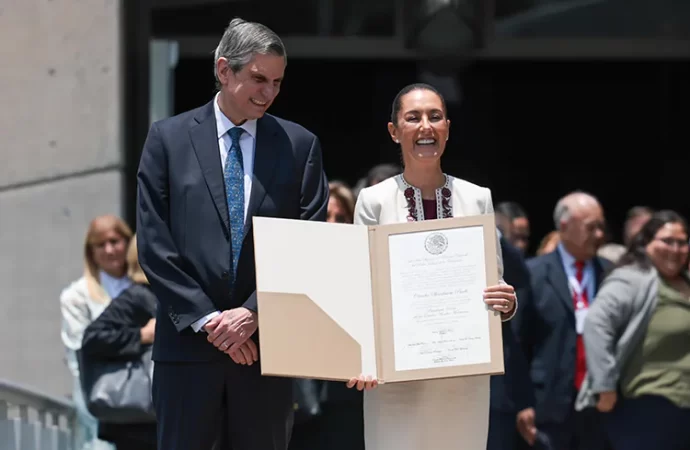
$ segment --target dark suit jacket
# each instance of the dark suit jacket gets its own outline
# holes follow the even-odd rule
[[[110,303],[102,313],[84,331],[81,350],[85,357],[104,359],[134,359],[138,357],[146,350],[146,346],[141,343],[140,329],[146,325],[148,321],[156,316],[157,300],[149,286],[141,284],[134,284],[124,291]]]
[[[502,324],[505,375],[491,377],[490,394],[490,406],[492,410],[513,414],[533,404],[533,395],[527,361],[512,327],[510,320]],[[504,273],[504,281],[514,287],[516,291],[519,305],[518,309],[522,308],[523,303],[530,303],[528,298],[531,294],[530,277],[528,268],[520,251],[508,242],[505,238],[501,237],[500,244],[503,257]]]
[[[206,341],[205,333],[194,333],[190,325],[207,314],[217,310],[226,310],[243,306],[256,312],[257,306],[255,276],[252,216],[325,221],[328,201],[328,185],[322,166],[322,154],[318,137],[299,125],[270,115],[258,119],[253,181],[236,280],[231,289],[229,280],[231,244],[228,211],[213,105],[210,101],[205,106],[153,124],[145,143],[138,172],[137,228],[139,260],[160,303],[153,354],[155,361],[207,361],[227,357]]]
[[[135,284],[124,291],[109,304],[106,308],[84,331],[81,350],[86,364],[92,360],[121,360],[128,361],[136,359],[148,349],[151,345],[142,344],[140,330],[156,315],[157,301],[152,291],[148,286],[141,284]],[[99,422],[98,435],[99,439],[115,442],[125,439],[147,444],[149,448],[155,448],[156,442],[156,424],[126,424]]]
[[[532,295],[527,302],[521,302],[514,324],[530,366],[530,377],[534,388],[536,417],[537,423],[563,423],[573,410],[575,391],[574,387],[576,344],[577,339],[573,301],[566,275],[559,252],[555,251],[527,261],[531,274]],[[595,288],[598,289],[610,264],[606,259],[594,258]]]

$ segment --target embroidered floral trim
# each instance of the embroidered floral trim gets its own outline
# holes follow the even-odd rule
[[[404,194],[407,204],[408,212],[407,221],[424,221],[424,211],[421,190],[407,183],[402,174],[398,176],[404,187]],[[450,178],[445,174],[445,184],[440,188],[435,190],[437,213],[436,218],[448,218],[452,217],[452,208],[450,182]]]

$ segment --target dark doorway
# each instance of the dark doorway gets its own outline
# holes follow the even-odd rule
[[[689,62],[590,61],[478,62],[459,77],[463,94],[462,104],[450,106],[451,136],[444,160],[444,169],[451,174],[491,188],[495,202],[514,199],[526,208],[532,220],[534,244],[552,228],[551,211],[559,197],[576,188],[589,191],[601,198],[614,238],[618,238],[625,212],[633,205],[644,204],[657,208],[670,207],[689,215],[682,175],[687,171],[690,142],[683,118],[689,117],[690,99],[688,87],[680,81],[690,79]],[[417,65],[412,62],[374,61],[314,61],[293,59],[289,63],[282,92],[271,109],[271,113],[302,124],[321,138],[328,177],[354,183],[372,166],[384,162],[399,162],[399,155],[386,130],[392,100],[399,89],[406,84],[417,81]],[[180,112],[202,105],[214,96],[211,58],[205,59],[182,59],[176,72],[175,111]]]

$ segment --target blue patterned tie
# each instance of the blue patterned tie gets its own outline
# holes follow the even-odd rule
[[[231,274],[236,274],[243,238],[244,228],[244,174],[242,154],[239,141],[244,129],[240,127],[233,127],[228,132],[232,143],[227,155],[224,173],[231,237],[231,263],[232,261]],[[234,275],[232,279],[234,283]]]

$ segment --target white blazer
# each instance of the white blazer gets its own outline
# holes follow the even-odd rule
[[[356,203],[354,220],[354,224],[373,225],[407,222],[408,213],[407,202],[404,196],[405,187],[400,176],[394,176],[375,185],[361,190]],[[454,217],[490,214],[494,213],[491,191],[487,188],[447,175],[451,185],[452,212]],[[498,233],[496,233],[497,264],[499,282],[504,284],[502,255]],[[511,320],[517,310],[517,302],[512,315],[502,320]]]

